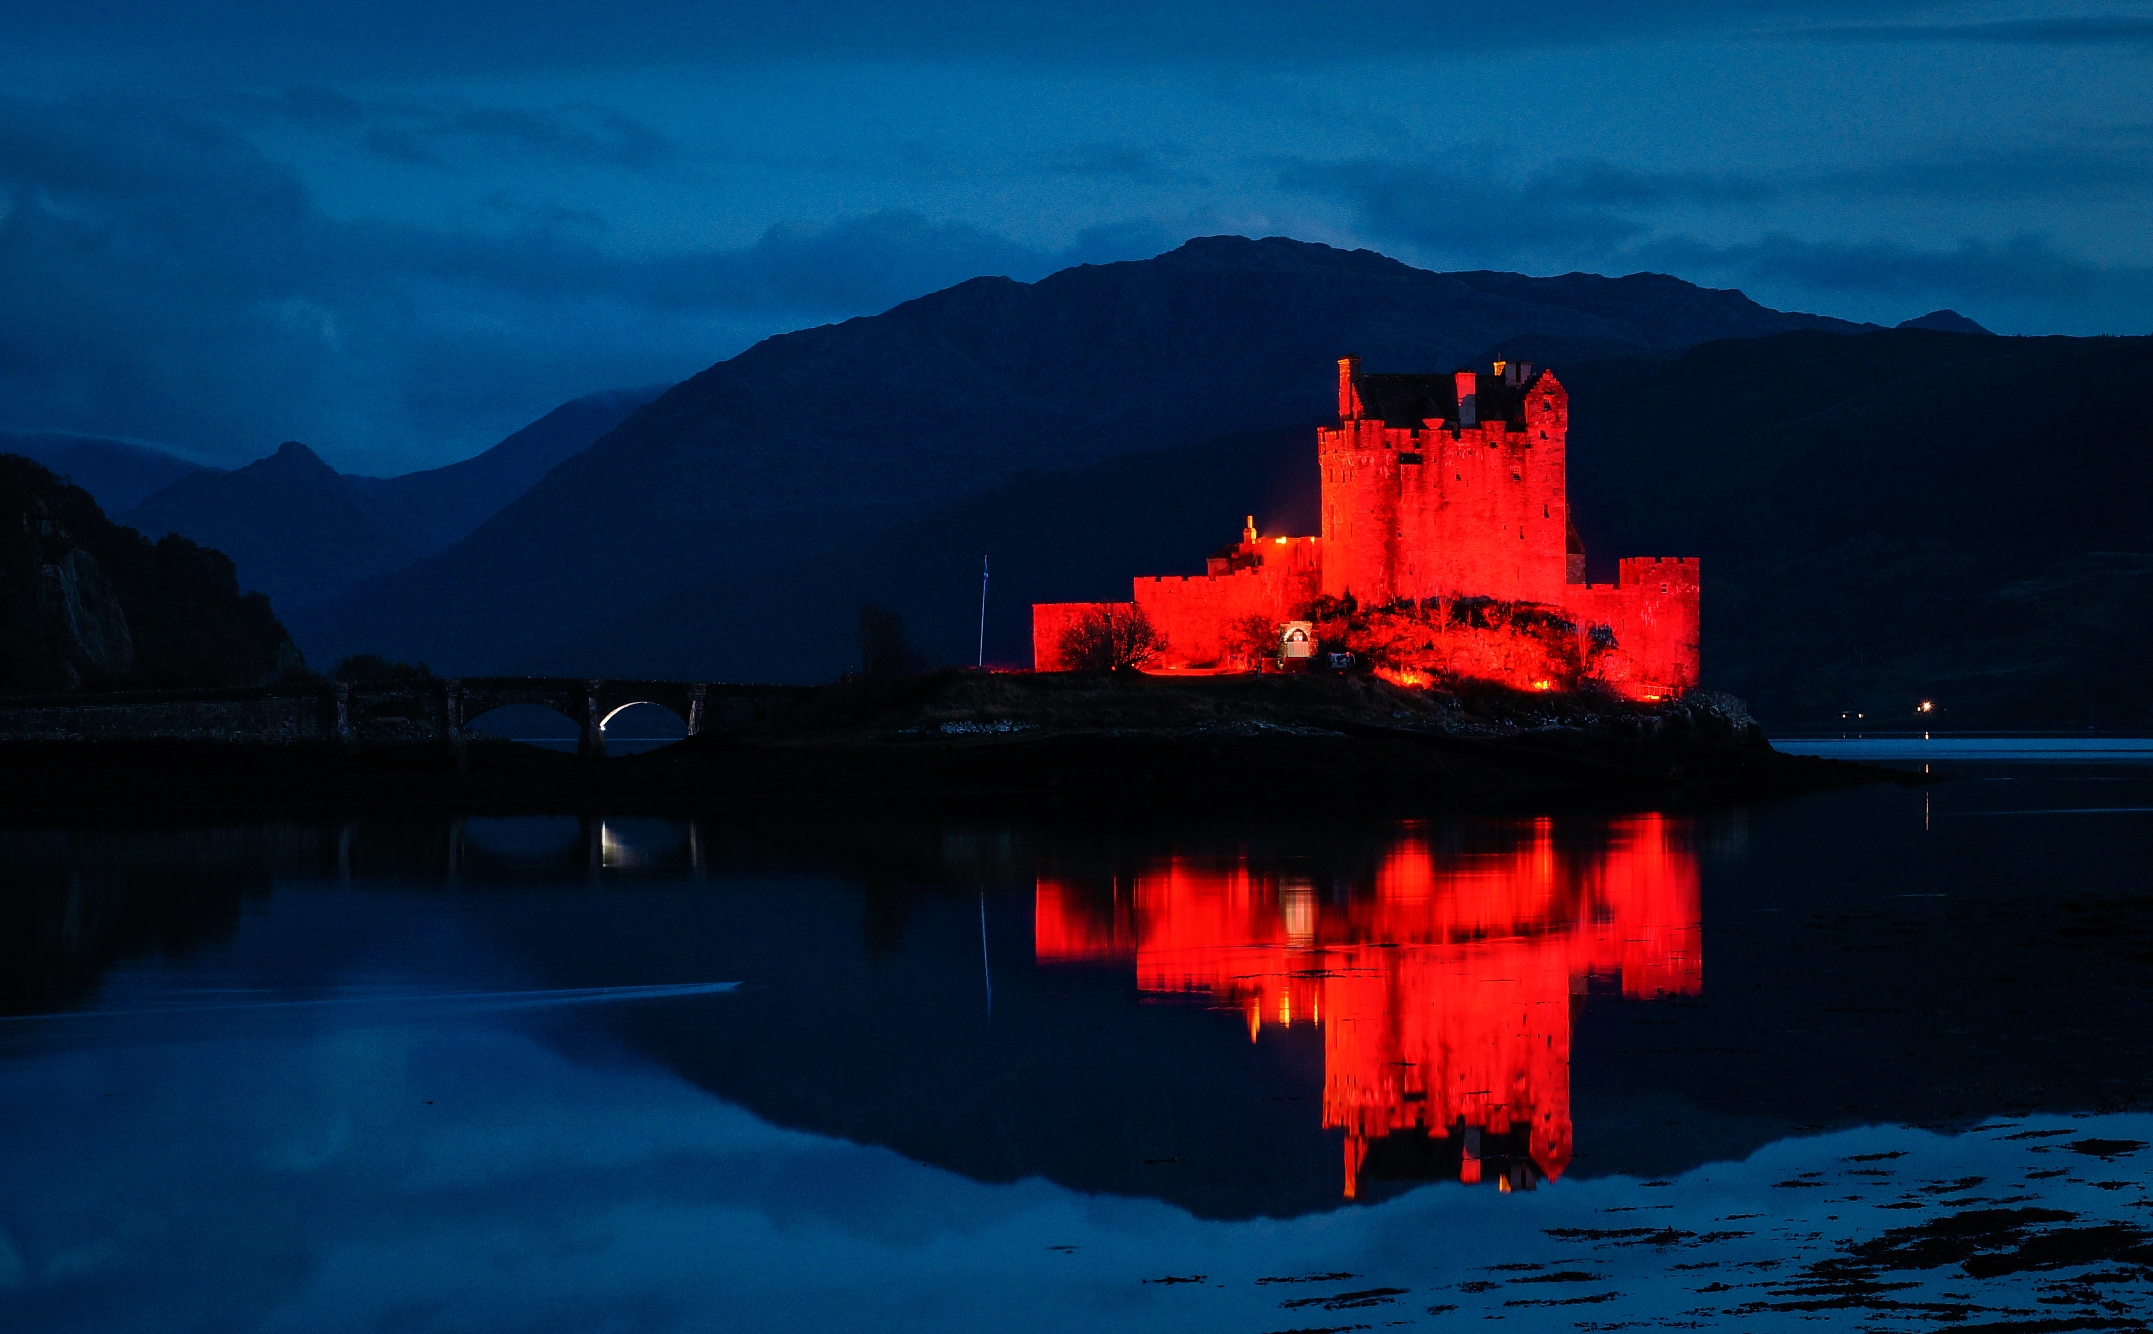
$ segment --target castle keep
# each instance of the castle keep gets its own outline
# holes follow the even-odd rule
[[[1139,577],[1130,604],[1081,603],[1034,604],[1034,663],[1039,670],[1061,669],[1068,628],[1102,612],[1140,608],[1168,643],[1146,670],[1176,672],[1247,670],[1269,654],[1283,621],[1312,620],[1327,645],[1360,653],[1386,678],[1407,683],[1464,678],[1489,679],[1524,689],[1569,689],[1590,678],[1636,700],[1674,697],[1695,685],[1698,673],[1699,571],[1694,557],[1623,558],[1614,584],[1587,583],[1584,550],[1569,517],[1566,480],[1567,394],[1552,372],[1498,361],[1491,373],[1365,374],[1350,356],[1338,362],[1338,425],[1317,431],[1322,492],[1320,537],[1262,537],[1250,522],[1238,543],[1213,554],[1203,575]]]

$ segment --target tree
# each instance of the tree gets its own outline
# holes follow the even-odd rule
[[[1280,651],[1280,622],[1273,617],[1258,613],[1250,613],[1233,621],[1228,639],[1228,654],[1247,669],[1260,671],[1264,662],[1276,657]]]
[[[332,679],[342,682],[368,682],[422,680],[432,679],[433,674],[425,662],[414,664],[389,660],[378,654],[362,653],[349,656],[339,661],[331,672]]]
[[[900,614],[884,603],[867,603],[860,608],[857,638],[863,679],[876,682],[896,680],[921,674],[926,668],[926,661],[911,645]]]
[[[1094,608],[1067,625],[1059,645],[1061,659],[1065,667],[1076,670],[1112,670],[1124,668],[1141,668],[1159,659],[1170,645],[1141,608],[1132,604],[1108,604]]]

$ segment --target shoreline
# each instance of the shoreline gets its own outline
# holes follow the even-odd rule
[[[1531,694],[1490,687],[1440,691],[1400,688],[1368,677],[1300,675],[1177,679],[1118,674],[943,672],[911,679],[837,682],[743,725],[715,728],[638,755],[588,758],[476,734],[416,741],[405,723],[361,724],[358,744],[167,739],[0,741],[0,799],[11,812],[381,809],[629,810],[683,812],[821,802],[839,810],[1123,808],[1184,811],[1375,810],[1405,812],[1525,803],[1742,800],[1865,783],[1921,781],[1896,769],[1775,752],[1738,699],[1699,691],[1674,702],[1641,704],[1602,695]]]
[[[355,810],[696,813],[826,804],[834,812],[1137,810],[1152,812],[1356,811],[1400,814],[1531,805],[1718,804],[1872,783],[1928,781],[1900,770],[1758,750],[1642,742],[1594,744],[1565,736],[1489,741],[1309,734],[1179,735],[1127,731],[1014,736],[766,742],[716,738],[598,762],[506,740],[400,746],[352,753],[336,747],[253,746],[211,742],[12,743],[0,746],[0,801],[14,817]]]

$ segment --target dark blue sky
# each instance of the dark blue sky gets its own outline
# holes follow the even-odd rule
[[[388,0],[362,5],[14,0],[0,23],[0,427],[126,435],[237,463],[297,437],[346,470],[392,472],[462,457],[580,392],[681,378],[771,332],[863,313],[982,272],[1031,279],[1070,262],[1145,257],[1198,233],[1278,234],[1375,249],[1430,267],[1670,272],[1780,306],[1889,322],[1950,305],[2005,333],[2143,333],[2153,328],[2153,5],[1599,4],[1149,2],[672,4]]]

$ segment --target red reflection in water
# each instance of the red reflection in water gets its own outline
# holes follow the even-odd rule
[[[1354,1196],[1372,1145],[1455,1168],[1459,1180],[1480,1181],[1486,1164],[1505,1190],[1560,1176],[1573,1153],[1568,1081],[1571,999],[1594,982],[1631,997],[1697,993],[1701,985],[1698,879],[1694,857],[1659,816],[1618,820],[1604,844],[1587,853],[1558,849],[1547,820],[1524,828],[1514,845],[1497,852],[1437,852],[1417,831],[1400,836],[1380,860],[1371,879],[1343,894],[1321,891],[1308,880],[1171,857],[1105,885],[1041,875],[1036,886],[1035,951],[1041,961],[1133,959],[1140,989],[1205,994],[1246,1014],[1252,1041],[1265,1024],[1321,1026],[1325,1051],[1324,1127],[1345,1129],[1345,1195]],[[1409,1129],[1421,1137],[1385,1141]]]

